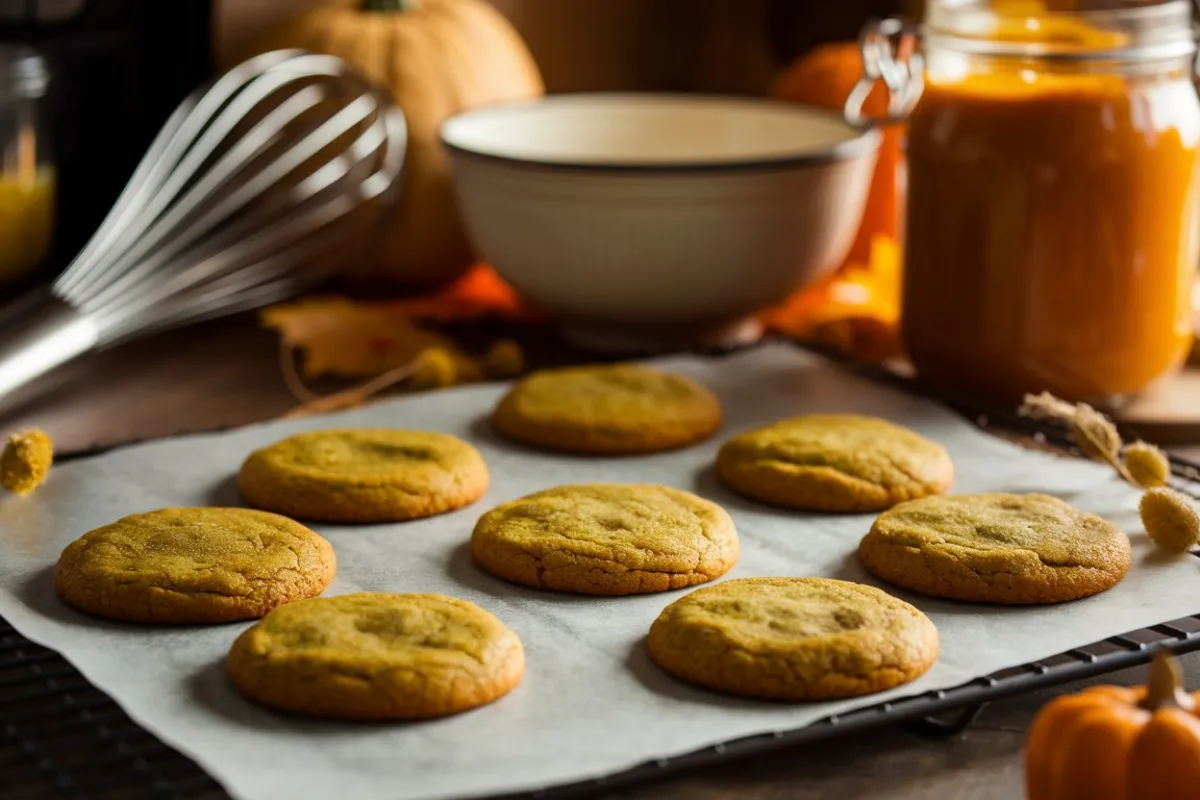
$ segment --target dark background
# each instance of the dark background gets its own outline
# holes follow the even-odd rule
[[[0,24],[0,40],[31,44],[47,58],[51,75],[50,91],[46,101],[59,184],[56,232],[47,271],[57,271],[80,249],[107,212],[157,130],[182,97],[211,74],[209,51],[209,0],[94,0],[67,5],[80,7],[66,19],[49,14],[56,5],[25,1],[0,3],[5,13]]]
[[[214,1],[226,27],[238,25],[238,5],[252,0],[0,0],[0,41],[31,44],[48,59],[52,84],[46,101],[59,184],[56,229],[53,250],[44,270],[29,280],[43,280],[60,270],[88,239],[110,207],[163,121],[187,93],[214,73]],[[806,49],[823,41],[854,37],[865,18],[895,12],[897,0],[492,0],[513,19],[543,66],[549,90],[643,90],[762,92],[777,71]],[[0,300],[20,287],[0,287]]]

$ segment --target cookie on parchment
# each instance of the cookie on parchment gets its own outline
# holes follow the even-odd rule
[[[68,546],[61,555],[54,574],[55,590],[67,604],[93,615],[120,620],[150,623],[215,623],[257,618],[281,604],[318,595],[328,586],[336,570],[334,551],[328,541],[297,522],[272,513],[237,508],[171,508],[129,516],[88,533]]]
[[[297,602],[278,608],[241,635],[232,646],[227,661],[227,674],[244,695],[266,706],[304,716],[353,720],[396,720],[441,717],[485,705],[505,695],[518,685],[525,671],[524,651],[518,637],[496,617],[468,601],[435,594],[362,593]]]
[[[815,414],[783,420],[735,437],[721,446],[716,463],[718,475],[725,484],[743,496],[774,505],[797,509],[830,512],[854,512],[882,510],[903,501],[944,492],[953,484],[954,466],[945,448],[907,429],[881,419],[851,414]]]
[[[937,597],[966,601],[1015,604],[1056,603],[1093,595],[1113,587],[1124,577],[1131,563],[1130,539],[1112,523],[1049,495],[996,493],[931,497],[904,503],[880,515],[859,546],[860,561],[876,576],[899,587]]]
[[[931,668],[939,653],[939,636],[931,620],[914,607],[874,587],[825,578],[754,578],[731,580],[697,590],[666,607],[650,628],[648,643],[650,655],[659,666],[683,680],[710,689],[742,696],[791,701],[834,700],[879,692],[913,680]]]
[[[722,412],[718,399],[709,390],[686,377],[642,366],[625,364],[576,367],[540,371],[518,381],[493,412],[493,425],[505,437],[531,446],[549,450],[602,455],[640,454],[681,448],[706,438],[720,427]]]
[[[739,556],[739,543],[733,520],[720,506],[682,490],[651,484],[591,484],[560,486],[501,505],[483,515],[475,527],[470,544],[473,560],[484,569],[504,579],[532,587],[595,595],[621,595],[650,593],[682,588],[711,580],[731,570]]]
[[[477,501],[489,488],[489,471],[477,449],[457,437],[437,432],[394,429],[338,429],[297,434],[250,454],[238,474],[239,491],[251,505],[306,520],[352,523],[392,522],[426,517],[458,509]]]

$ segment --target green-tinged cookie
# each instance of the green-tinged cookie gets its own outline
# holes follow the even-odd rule
[[[1048,495],[976,494],[925,498],[899,505],[880,515],[859,546],[859,558],[870,572],[896,586],[933,596],[966,601],[1019,604],[1064,602],[1096,594],[1116,585],[1125,575],[1131,563],[1131,547],[1127,536],[1113,524]]]
[[[865,416],[815,414],[784,420],[738,436],[725,443],[717,455],[717,473],[723,482],[743,496],[774,505],[797,509],[830,512],[854,512],[886,509],[899,502],[947,491],[954,481],[954,467],[945,448],[909,430],[880,419]]]
[[[477,449],[452,435],[432,432],[394,429],[343,429],[297,434],[251,454],[242,466],[238,478],[239,489],[248,502],[254,506],[306,520],[354,523],[389,522],[426,517],[458,509],[477,501],[488,489],[490,472]]]
[[[930,669],[939,654],[939,636],[932,622],[916,608],[876,588],[838,580],[818,578],[759,578],[732,580],[696,590],[668,606],[652,624],[647,642],[652,659],[663,669],[690,683],[731,694],[777,700],[800,701],[831,700],[875,693],[909,682]]]
[[[498,577],[533,587],[597,595],[623,595],[667,591],[706,582],[727,572],[735,565],[740,550],[733,521],[720,506],[682,490],[650,484],[591,484],[557,487],[507,503],[486,513],[478,522],[471,539],[471,553],[477,564]]]
[[[637,365],[601,365],[539,371],[519,381],[501,401],[493,413],[493,425],[503,436],[542,449],[601,455],[641,454],[680,448],[707,438],[720,427],[722,412],[718,399],[709,390],[685,377]]]
[[[397,720],[439,717],[461,712],[492,702],[513,690],[524,676],[524,651],[518,637],[493,615],[467,601],[435,594],[362,593],[299,602],[280,607],[245,632],[234,642],[227,660],[227,673],[240,692],[263,705],[304,716],[358,720]]]
[[[56,592],[67,604],[94,615],[121,620],[151,623],[212,623],[258,618],[279,605],[320,594],[332,580],[336,567],[334,552],[328,541],[299,523],[273,513],[233,508],[172,508],[129,516],[90,532],[68,546],[60,556],[54,575]]]

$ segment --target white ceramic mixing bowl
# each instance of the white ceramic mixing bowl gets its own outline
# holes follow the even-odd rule
[[[567,95],[474,109],[447,120],[440,136],[450,156],[465,225],[478,251],[512,286],[583,339],[625,339],[639,346],[651,340],[725,326],[785,298],[789,293],[828,274],[844,259],[861,222],[881,136],[877,131],[859,131],[834,114],[805,106],[768,100],[684,95],[593,94]]]

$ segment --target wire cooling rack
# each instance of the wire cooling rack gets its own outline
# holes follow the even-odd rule
[[[136,725],[112,700],[86,682],[72,666],[54,652],[29,642],[0,620],[0,795],[6,800],[106,800],[227,800],[228,795],[198,766]],[[803,728],[738,739],[677,757],[652,761],[606,778],[505,797],[509,799],[564,800],[587,797],[606,790],[725,760],[897,723],[912,723],[928,734],[954,734],[967,727],[984,704],[1024,692],[1083,679],[1143,664],[1161,647],[1181,655],[1200,649],[1200,614],[1123,635],[982,678],[948,690],[939,690],[830,717]]]
[[[223,789],[193,762],[140,728],[114,701],[88,683],[67,661],[52,651],[27,641],[0,617],[0,799],[17,800],[229,800]],[[966,729],[985,704],[1022,693],[1146,664],[1159,648],[1182,654],[1200,650],[1200,612],[983,677],[951,689],[935,691],[834,716],[802,728],[737,739],[672,758],[658,759],[601,779],[508,796],[503,800],[562,800],[592,796],[603,791],[726,760],[892,724],[907,723],[930,735],[950,735]],[[985,429],[1061,452],[1078,453],[1063,429],[1008,413],[984,412],[961,403],[951,403]],[[1172,457],[1172,472],[1178,489],[1200,496],[1200,464]],[[872,376],[914,391],[914,385],[902,378],[877,373]]]

